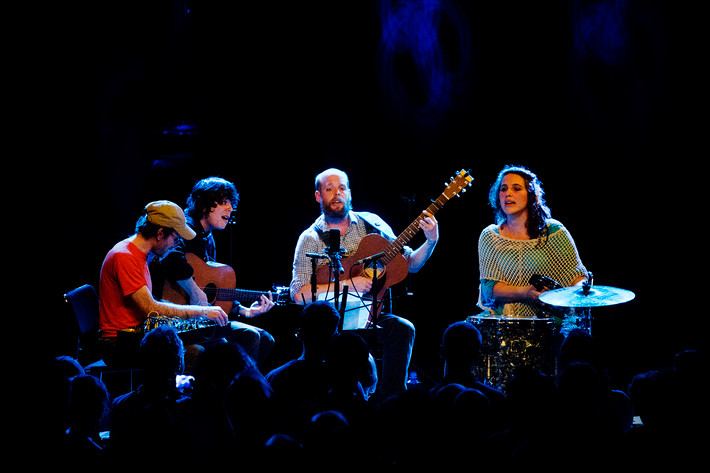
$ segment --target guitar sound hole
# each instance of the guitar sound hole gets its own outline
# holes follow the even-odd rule
[[[217,288],[215,284],[214,283],[210,283],[205,286],[204,291],[210,304],[214,304],[215,301],[217,296]]]
[[[368,278],[372,279],[373,275],[374,275],[375,265],[371,263],[366,265],[363,271],[362,275]],[[384,276],[386,270],[385,266],[378,262],[376,265],[377,273],[378,280]]]

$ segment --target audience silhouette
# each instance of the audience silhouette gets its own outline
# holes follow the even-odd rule
[[[602,347],[587,331],[571,331],[560,347],[558,371],[555,375],[522,366],[517,368],[504,393],[489,386],[472,373],[480,355],[481,334],[470,322],[455,322],[447,327],[441,338],[442,376],[438,383],[420,385],[381,400],[369,396],[377,378],[366,342],[355,332],[337,333],[339,317],[332,305],[318,302],[307,305],[300,314],[298,336],[302,344],[302,355],[263,375],[253,360],[237,346],[225,343],[209,345],[198,357],[190,384],[175,384],[184,367],[184,347],[176,330],[161,326],[145,334],[139,350],[145,373],[141,387],[116,396],[112,404],[102,380],[87,374],[73,358],[64,356],[54,359],[50,388],[52,413],[48,435],[56,457],[69,461],[78,468],[149,469],[230,467],[331,469],[346,462],[349,467],[441,469],[475,463],[477,468],[528,468],[534,466],[561,469],[577,464],[589,468],[691,464],[701,456],[708,410],[702,386],[707,353],[691,350],[679,352],[667,367],[633,375],[627,390],[611,389]]]
[[[234,404],[246,393],[244,378],[235,384],[235,380],[245,377],[252,377],[256,382],[257,388],[263,387],[262,380],[255,363],[238,345],[223,342],[207,345],[196,362],[191,392],[187,400],[179,405],[177,413],[180,424],[180,441],[191,447],[187,450],[189,457],[183,459],[183,465],[191,465],[195,467],[221,466],[236,456],[247,454],[250,443],[240,445],[237,439],[243,439],[254,432],[241,432],[238,436],[235,420],[240,428],[254,425],[253,415],[264,406],[243,406],[243,417],[239,419],[237,410]],[[270,390],[263,389],[262,396],[270,396]]]
[[[76,359],[70,356],[62,355],[53,359],[50,367],[46,394],[47,392],[46,401],[48,405],[41,411],[46,418],[47,431],[46,434],[52,443],[61,444],[65,439],[65,435],[70,426],[69,413],[71,398],[71,384],[74,377],[85,374],[84,370]]]
[[[180,461],[172,455],[153,455],[159,451],[167,452],[173,450],[173,446],[182,440],[177,434],[177,423],[176,412],[179,404],[189,399],[188,395],[176,388],[176,377],[184,370],[184,346],[175,329],[168,326],[160,326],[147,333],[140,343],[138,355],[141,365],[144,369],[143,383],[135,390],[116,397],[111,405],[110,438],[107,447],[110,464],[120,467],[134,468],[138,465],[149,466],[176,466]]]
[[[491,412],[491,424],[489,428],[493,430],[501,431],[507,428],[508,421],[506,417],[507,407],[506,395],[501,391],[486,384],[475,376],[475,367],[481,356],[482,336],[479,330],[472,323],[465,321],[461,321],[450,324],[444,332],[441,345],[441,355],[444,361],[444,373],[440,385],[456,383],[468,388],[480,391],[489,400]]]
[[[284,433],[296,434],[293,429],[302,427],[312,416],[311,408],[315,402],[327,393],[329,388],[325,362],[327,352],[331,342],[337,331],[339,320],[339,316],[332,304],[324,302],[315,302],[305,306],[299,316],[299,326],[297,335],[302,345],[302,352],[298,358],[291,360],[269,372],[266,377],[272,388],[275,407],[283,421]]]
[[[109,411],[109,397],[107,388],[101,380],[93,376],[85,374],[80,374],[72,378],[68,420],[69,426],[66,432],[66,439],[63,454],[78,469],[82,471],[95,464],[97,460],[101,459],[103,451],[103,443],[100,436],[102,422]]]
[[[682,462],[689,465],[695,465],[690,461],[699,460],[703,456],[707,437],[705,434],[710,416],[710,410],[705,389],[708,360],[708,353],[696,350],[685,350],[676,354],[668,366],[658,370],[651,370],[635,375],[630,383],[629,392],[635,414],[640,418],[642,424],[639,428],[633,429],[628,437],[626,447],[640,464],[647,466],[661,466],[676,465]]]

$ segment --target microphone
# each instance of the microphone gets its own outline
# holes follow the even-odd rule
[[[338,228],[329,230],[329,253],[340,253],[340,230]]]
[[[306,257],[307,256],[311,258],[323,259],[328,258],[328,256],[323,254],[313,253],[306,253]]]
[[[344,274],[344,270],[342,266],[340,257],[342,253],[342,250],[340,246],[340,230],[336,228],[337,229],[329,229],[329,246],[328,253],[335,262],[337,269],[340,274]]]
[[[386,254],[384,253],[386,252],[381,252],[371,256],[361,259],[353,263],[355,264],[352,265],[357,265],[364,264],[371,261],[378,259]]]

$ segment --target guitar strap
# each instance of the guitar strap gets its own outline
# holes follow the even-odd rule
[[[376,214],[369,212],[355,212],[357,216],[365,222],[368,234],[374,233],[378,233],[386,237],[391,240],[395,240],[396,238],[390,226]]]

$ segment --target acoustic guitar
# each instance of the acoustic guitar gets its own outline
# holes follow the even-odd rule
[[[220,306],[228,315],[236,302],[248,307],[254,302],[260,299],[261,294],[268,297],[268,291],[261,291],[236,289],[236,277],[234,269],[229,265],[213,262],[206,262],[193,253],[186,253],[186,259],[194,271],[193,278],[198,286],[204,291],[210,304]],[[167,301],[179,304],[189,304],[189,298],[186,292],[174,281],[166,280],[164,286],[162,298]],[[288,298],[288,289],[283,287],[274,287],[271,292],[275,305],[284,305]]]
[[[392,242],[377,234],[369,234],[363,238],[354,254],[342,260],[343,272],[339,279],[344,280],[359,276],[374,278],[376,270],[376,278],[369,294],[377,294],[377,301],[381,301],[386,290],[405,279],[409,271],[408,262],[403,255],[403,248],[419,232],[419,222],[427,216],[421,214]],[[451,178],[441,195],[428,206],[426,211],[433,215],[453,197],[460,197],[460,193],[464,192],[473,180],[468,171],[461,170],[456,176]],[[327,284],[331,278],[331,270],[328,264],[321,266],[316,273],[316,283],[321,284]],[[378,304],[370,314],[370,323],[378,316],[382,308],[382,304]],[[378,254],[383,254],[379,258],[364,264],[354,264]]]

